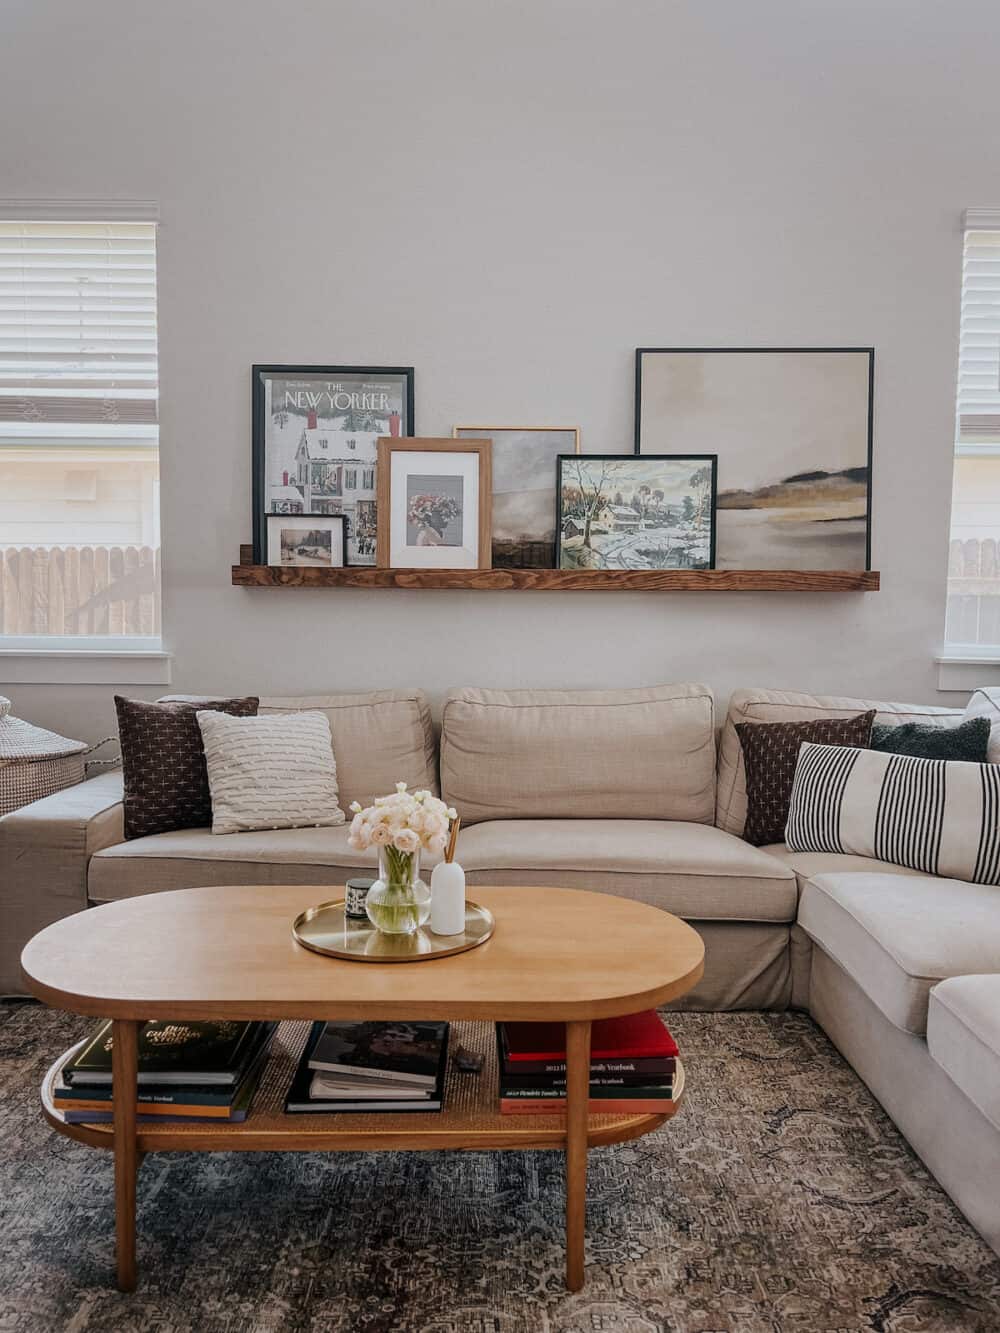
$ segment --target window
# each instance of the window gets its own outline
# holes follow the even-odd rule
[[[6,221],[0,204],[0,648],[94,647],[128,650],[157,648],[160,634],[156,280],[156,231],[154,221]]]

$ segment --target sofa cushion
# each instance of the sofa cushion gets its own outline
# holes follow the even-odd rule
[[[170,832],[105,848],[91,859],[88,874],[88,896],[91,902],[111,901],[150,892],[199,886],[237,884],[293,884],[342,885],[350,876],[375,876],[377,860],[375,851],[358,852],[347,845],[349,825],[328,827],[241,832],[221,837],[213,835],[209,828]]]
[[[915,721],[937,726],[955,726],[965,715],[959,710],[911,704],[763,689],[743,689],[733,693],[720,739],[715,822],[717,826],[738,836],[743,836],[747,809],[745,774],[741,745],[735,727],[737,723],[759,721],[797,721],[821,718],[847,718],[874,708],[877,713],[876,721],[890,724]]]
[[[1000,974],[962,976],[943,981],[931,990],[928,1014],[927,1041],[931,1056],[990,1122],[1000,1131]]]
[[[553,819],[487,821],[461,830],[457,854],[470,884],[497,885],[517,883],[564,886],[605,892],[644,901],[693,920],[785,922],[794,920],[796,893],[794,874],[775,859],[712,826],[687,822]]]
[[[783,843],[769,845],[761,849],[779,860],[796,874],[801,892],[809,880],[820,874],[838,874],[848,872],[880,873],[919,876],[920,872],[916,872],[904,867],[858,855],[826,852],[793,852]]]
[[[1000,766],[924,759],[912,756],[804,743],[800,750],[784,838],[789,847],[803,851],[837,851],[885,860],[926,873],[1000,886],[1000,830],[996,821],[1000,802]]]
[[[1000,763],[1000,690],[996,686],[974,689],[963,715],[967,719],[984,719],[990,723],[990,735],[987,748],[987,762]]]
[[[928,997],[932,986],[943,979],[966,974],[988,972],[1000,967],[1000,890],[994,887],[913,874],[852,873],[819,875],[806,884],[799,907],[798,924],[855,981],[891,1022],[902,1029],[921,1036],[927,1027]]]
[[[448,694],[442,713],[441,766],[443,796],[459,811],[466,826],[483,820],[561,818],[677,820],[712,824],[714,814],[714,753],[713,697],[707,686],[679,684],[638,689],[598,691],[511,691],[464,689]]]
[[[376,796],[392,793],[398,781],[405,781],[411,789],[426,789],[438,795],[436,748],[429,706],[420,690],[382,690],[367,692],[297,696],[260,697],[258,716],[307,710],[324,712],[329,720],[338,777],[340,804],[345,808],[356,799],[363,806],[371,804]],[[164,701],[188,701],[198,696],[170,695]]]

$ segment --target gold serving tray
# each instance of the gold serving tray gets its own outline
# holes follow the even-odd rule
[[[464,933],[448,936],[436,936],[427,925],[408,935],[391,935],[380,932],[368,921],[345,916],[345,900],[338,899],[311,907],[297,917],[292,925],[292,934],[299,944],[319,954],[353,961],[381,963],[426,961],[458,954],[478,947],[491,937],[495,928],[495,919],[489,910],[467,899]]]

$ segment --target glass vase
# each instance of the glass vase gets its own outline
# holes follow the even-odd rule
[[[380,931],[387,934],[412,934],[429,919],[431,900],[429,888],[419,877],[420,849],[412,853],[402,852],[390,845],[378,847],[378,877],[369,890],[365,905],[369,920]]]

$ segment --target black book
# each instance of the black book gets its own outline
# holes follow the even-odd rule
[[[153,1020],[141,1027],[138,1040],[138,1084],[166,1086],[175,1084],[188,1087],[233,1086],[240,1082],[248,1066],[258,1052],[263,1029],[275,1030],[276,1024],[225,1020],[215,1021]],[[112,1025],[110,1021],[101,1025],[79,1054],[62,1072],[67,1085],[110,1085],[112,1080]]]
[[[226,1085],[216,1084],[142,1083],[137,1090],[138,1105],[172,1105],[188,1107],[227,1108],[233,1105],[250,1076],[258,1074],[267,1055],[277,1023],[261,1023],[249,1049],[247,1063],[238,1083]],[[63,1066],[61,1084],[54,1089],[55,1102],[59,1109],[68,1109],[64,1104],[97,1107],[101,1105],[112,1106],[113,1090],[110,1083],[90,1084],[77,1080],[70,1084],[65,1077],[67,1066]]]
[[[412,1025],[423,1027],[433,1027],[441,1030],[436,1057],[435,1075],[428,1098],[426,1088],[414,1087],[412,1098],[401,1092],[398,1099],[366,1100],[362,1091],[352,1102],[341,1099],[330,1101],[313,1100],[310,1095],[315,1069],[312,1064],[312,1057],[328,1025],[317,1021],[313,1025],[286,1098],[285,1113],[352,1113],[365,1112],[388,1113],[403,1111],[423,1112],[440,1111],[443,1106],[449,1025],[445,1023]]]
[[[441,1048],[446,1039],[448,1024],[441,1022],[331,1021],[321,1025],[322,1030],[309,1059],[310,1068],[316,1072],[352,1075],[429,1087],[436,1083]]]
[[[631,1100],[645,1101],[650,1100],[672,1100],[673,1080],[668,1080],[651,1086],[609,1087],[597,1087],[591,1085],[589,1091],[589,1100],[594,1101],[610,1100],[617,1102]],[[504,1084],[500,1086],[499,1095],[503,1100],[550,1100],[566,1097],[566,1085],[556,1089],[515,1087],[511,1088]]]

